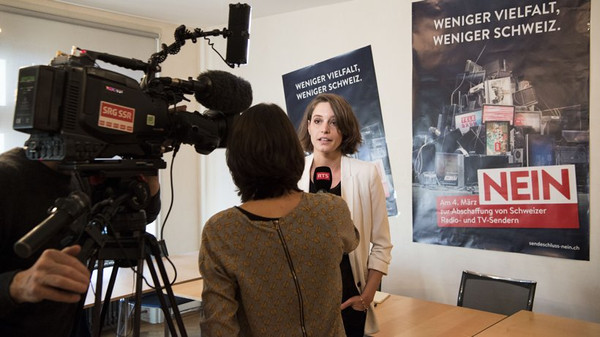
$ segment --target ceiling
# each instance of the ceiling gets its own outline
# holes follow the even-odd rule
[[[79,6],[159,21],[177,25],[183,24],[195,28],[202,28],[219,26],[228,24],[229,3],[236,3],[235,0],[231,2],[220,0],[104,0],[55,0],[53,1]],[[252,18],[263,17],[342,2],[350,0],[249,0],[244,2],[250,5],[252,9]]]

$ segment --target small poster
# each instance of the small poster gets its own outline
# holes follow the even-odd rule
[[[456,128],[460,130],[463,135],[469,131],[471,127],[478,126],[482,124],[482,110],[477,110],[472,112],[468,112],[458,115],[456,115],[455,120]]]
[[[363,142],[355,156],[361,160],[372,162],[378,167],[386,197],[386,205],[389,216],[397,215],[397,206],[386,140],[372,55],[371,46],[367,46],[288,73],[282,76],[287,112],[295,127],[297,128],[302,118],[305,108],[314,97],[321,93],[329,92],[343,96],[351,105],[359,122]]]
[[[513,99],[511,85],[511,77],[503,77],[499,78],[492,79],[485,81],[486,103],[490,104],[499,105],[513,105]]]
[[[509,140],[509,133],[508,126],[509,126],[507,121],[490,121],[485,123],[486,131],[486,155],[506,155],[508,150]]]

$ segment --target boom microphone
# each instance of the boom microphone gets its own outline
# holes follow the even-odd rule
[[[226,115],[232,115],[243,111],[249,108],[253,101],[252,89],[250,83],[240,77],[224,71],[212,70],[200,74],[197,79],[197,87],[194,91],[196,100],[208,109],[221,111]]]
[[[322,192],[327,193],[331,189],[332,181],[332,173],[330,168],[326,166],[321,166],[316,168],[315,168],[313,180],[318,194]]]

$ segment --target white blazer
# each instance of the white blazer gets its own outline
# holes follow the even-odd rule
[[[374,269],[387,275],[391,257],[391,249],[392,249],[384,188],[377,168],[374,164],[345,156],[341,158],[341,197],[347,202],[355,226],[360,234],[360,241],[358,247],[349,254],[354,279],[361,294],[367,281],[368,269]],[[312,154],[305,158],[305,168],[298,184],[299,188],[308,193],[311,179],[310,171],[314,158]],[[373,302],[367,314],[365,329],[365,334],[369,335],[379,331],[373,308]]]

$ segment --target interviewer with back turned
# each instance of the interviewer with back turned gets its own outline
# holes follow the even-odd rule
[[[236,122],[227,147],[226,160],[242,201],[241,205],[224,210],[211,217],[203,228],[199,260],[200,271],[203,279],[201,333],[203,337],[226,336],[345,337],[339,308],[341,299],[341,280],[339,269],[342,254],[353,250],[358,243],[358,234],[352,223],[348,208],[341,198],[328,193],[310,194],[300,191],[297,184],[304,166],[304,155],[292,123],[282,109],[273,104],[258,104],[244,112]]]
[[[57,162],[31,160],[27,159],[23,148],[16,148],[0,154],[0,184],[2,191],[0,198],[0,336],[51,337],[85,336],[89,331],[82,320],[76,322],[77,312],[80,308],[80,299],[87,290],[90,280],[90,273],[87,268],[77,257],[80,251],[80,245],[63,246],[61,234],[49,239],[41,249],[33,253],[31,257],[24,259],[16,255],[13,249],[14,243],[45,219],[48,215],[47,210],[54,205],[57,198],[67,197],[72,191],[81,190],[80,183],[69,174],[64,174],[56,170]],[[149,222],[157,216],[161,201],[158,197],[158,181],[153,178],[150,184],[151,194],[157,196],[153,199],[152,212],[147,212]]]

